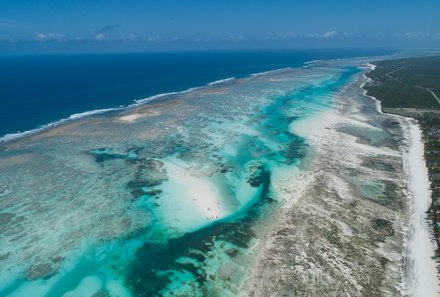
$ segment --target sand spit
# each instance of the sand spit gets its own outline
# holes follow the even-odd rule
[[[243,296],[403,296],[402,275],[407,264],[403,261],[405,229],[409,222],[406,177],[404,168],[407,145],[402,128],[406,128],[406,122],[378,112],[370,99],[363,95],[359,86],[366,79],[359,76],[359,80],[348,86],[335,99],[335,108],[331,111],[321,115],[321,121],[314,118],[300,122],[291,127],[291,131],[306,136],[313,152],[308,163],[304,164],[293,183],[285,186],[296,190],[288,194],[273,226],[268,230],[258,249],[255,263],[249,271],[250,277],[242,292]],[[348,127],[357,133],[345,133],[341,126]]]
[[[160,115],[160,111],[152,109],[144,109],[146,110],[141,110],[141,112],[137,112],[131,113],[118,117],[118,122],[125,123],[132,123],[140,119],[148,117],[156,117]]]

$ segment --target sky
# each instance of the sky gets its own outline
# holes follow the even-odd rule
[[[45,0],[0,0],[0,52],[79,51],[129,51],[205,49],[300,48],[367,47],[419,48],[440,47],[440,1],[436,0],[371,0],[367,1],[353,0],[309,0],[303,1],[289,0],[225,0],[221,1],[199,0]]]

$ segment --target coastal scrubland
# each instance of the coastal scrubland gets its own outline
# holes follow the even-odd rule
[[[426,109],[440,109],[440,103],[436,98],[440,93],[440,56],[429,57],[391,60],[374,62],[376,66],[375,70],[366,75],[373,80],[368,86],[368,94],[381,100],[383,108],[403,108]]]

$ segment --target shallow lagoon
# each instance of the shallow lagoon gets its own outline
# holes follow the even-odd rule
[[[331,108],[334,97],[358,70],[350,67],[312,67],[297,69],[286,69],[247,78],[232,80],[181,93],[161,97],[150,103],[70,122],[35,135],[1,144],[0,163],[0,217],[1,223],[0,252],[0,296],[7,296],[60,296],[151,296],[155,294],[227,295],[225,289],[233,290],[245,275],[246,265],[234,259],[242,257],[258,242],[252,228],[281,201],[289,198],[277,179],[293,174],[307,152],[307,139],[292,133],[289,127],[293,122],[319,115],[321,111]]]

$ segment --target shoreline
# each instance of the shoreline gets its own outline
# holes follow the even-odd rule
[[[416,119],[412,117],[383,111],[382,102],[373,96],[367,94],[368,92],[363,86],[373,80],[367,76],[363,74],[367,81],[360,86],[365,96],[374,100],[378,112],[399,119],[399,123],[404,129],[404,133],[406,140],[406,150],[403,154],[408,185],[408,191],[410,196],[408,200],[410,212],[410,224],[405,236],[405,248],[403,258],[408,266],[406,271],[407,275],[403,271],[403,279],[402,286],[406,294],[410,296],[440,296],[440,288],[438,268],[439,264],[435,259],[436,253],[436,245],[432,228],[432,224],[427,213],[432,203],[429,178],[426,162],[424,155],[424,143],[421,128]],[[376,65],[368,63],[369,71],[374,71]],[[429,273],[425,272],[429,269]]]

